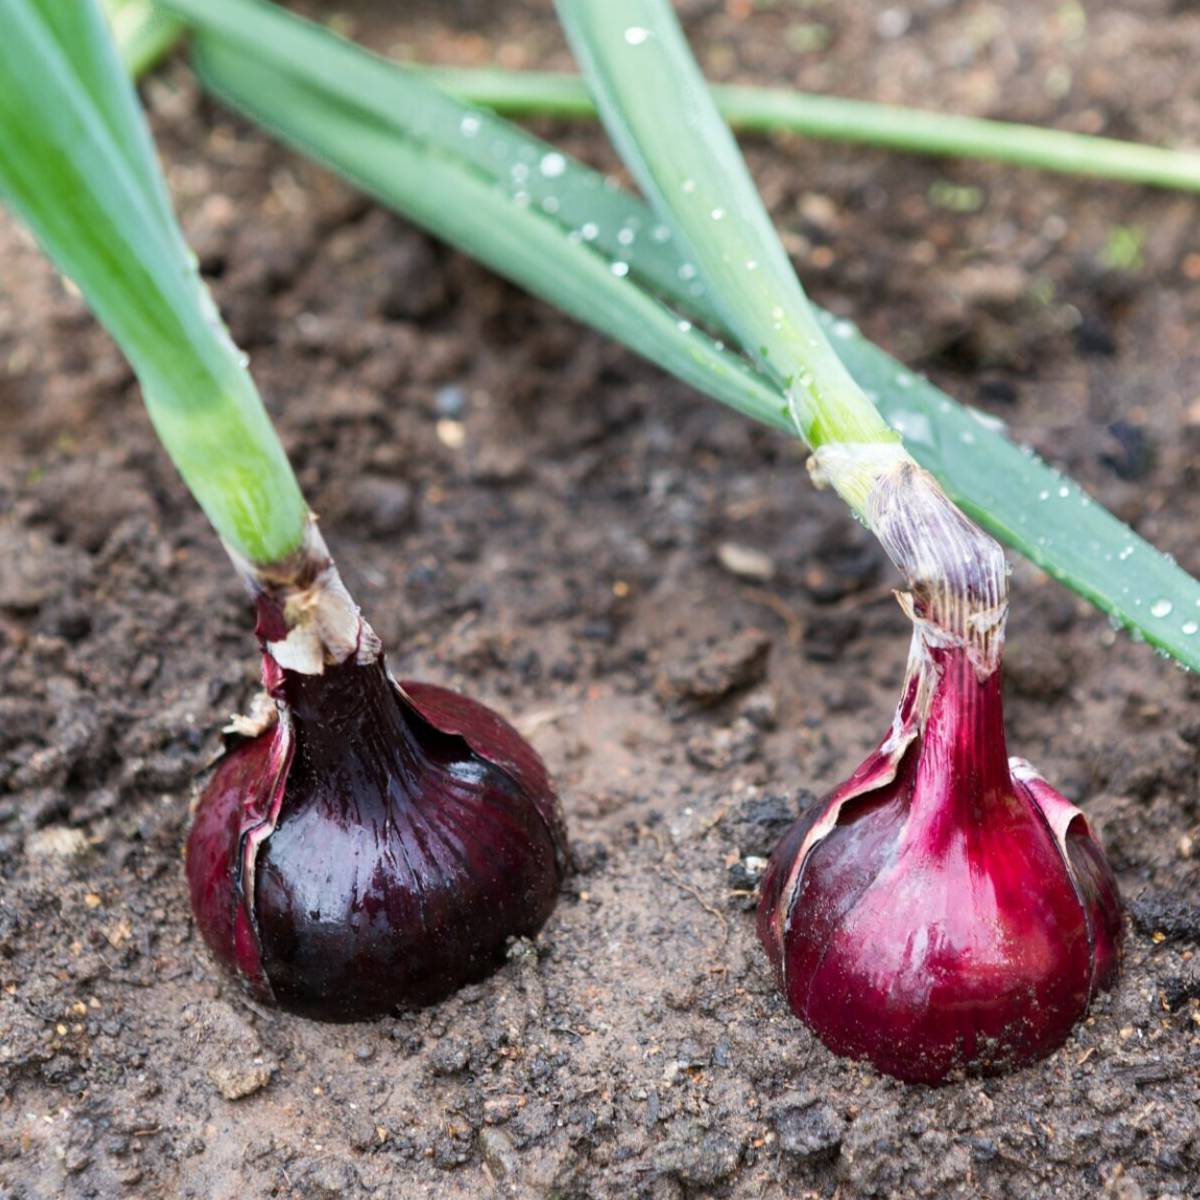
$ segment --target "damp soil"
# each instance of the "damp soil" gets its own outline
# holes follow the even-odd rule
[[[188,237],[256,376],[344,573],[403,674],[466,689],[507,713],[542,752],[562,788],[576,868],[549,923],[490,979],[431,1009],[337,1028],[272,1014],[250,1005],[207,956],[189,916],[181,859],[194,783],[219,748],[219,727],[256,689],[250,612],[218,545],[154,440],[122,358],[11,221],[0,221],[0,1188],[3,1197],[651,1197],[656,1198],[1200,1196],[1199,685],[1028,566],[1016,562],[1007,683],[1010,744],[1085,808],[1107,844],[1131,910],[1125,976],[1050,1060],[1005,1078],[909,1088],[826,1052],[785,1009],[753,934],[753,868],[805,801],[843,779],[889,723],[908,640],[887,564],[835,501],[809,487],[798,446],[735,417],[432,241],[207,102],[177,60],[142,88]],[[780,139],[752,138],[749,160],[814,296],[1074,474],[1103,502],[1199,574],[1200,250],[1195,199],[1133,187]],[[1200,143],[1200,11],[1188,3],[1044,5],[922,1],[908,7],[690,0],[680,8],[712,74],[1024,119],[1154,141]],[[383,51],[461,63],[566,66],[548,3],[342,6],[342,25]],[[600,166],[616,164],[594,129],[550,123],[539,129]]]

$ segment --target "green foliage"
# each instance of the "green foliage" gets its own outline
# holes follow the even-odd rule
[[[734,338],[676,239],[644,203],[561,151],[489,112],[473,108],[432,87],[425,73],[397,67],[271,6],[244,0],[171,0],[197,29],[195,63],[208,87],[291,143],[322,160],[388,205],[538,295],[619,340],[709,395],[776,429],[793,430],[780,389],[730,346]],[[994,420],[961,405],[862,337],[849,323],[818,313],[838,355],[918,459],[975,520],[1142,638],[1191,667],[1200,667],[1200,584],[1033,453],[1010,442]]]
[[[95,313],[120,345],[136,371],[154,426],[191,490],[223,538],[246,557],[264,563],[284,557],[300,542],[307,510],[289,466],[247,372],[200,279],[175,222],[143,118],[94,0],[0,0],[4,26],[0,55],[0,198],[26,222],[60,270],[76,282]]]

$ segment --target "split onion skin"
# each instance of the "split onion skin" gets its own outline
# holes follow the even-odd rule
[[[852,777],[793,824],[773,853],[762,885],[757,927],[790,1008],[837,1054],[869,1061],[882,1071],[908,1082],[936,1084],[965,1073],[993,1074],[1043,1058],[1063,1044],[1097,992],[1114,986],[1119,968],[1124,927],[1116,881],[1084,815],[1025,765],[1006,756],[998,669],[981,682],[962,650],[934,651],[938,679],[923,727],[905,746],[894,743],[907,718],[904,700],[893,732]]]
[[[554,907],[565,868],[567,842],[558,801],[540,757],[510,725],[483,704],[433,684],[392,681],[381,658],[371,664],[337,664],[319,676],[277,671],[271,691],[281,703],[281,721],[231,749],[220,762],[199,803],[187,850],[189,888],[198,925],[213,954],[259,999],[307,1017],[331,1021],[357,1020],[438,1001],[465,984],[485,977],[503,960],[509,938],[536,934]]]

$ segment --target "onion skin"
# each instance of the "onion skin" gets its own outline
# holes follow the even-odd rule
[[[540,758],[515,730],[485,706],[436,685],[392,681],[381,657],[372,662],[334,664],[318,676],[283,670],[266,658],[267,686],[279,704],[280,720],[269,730],[236,746],[220,762],[199,803],[187,850],[188,880],[197,924],[214,954],[256,997],[307,1017],[338,1021],[363,1019],[402,1007],[432,1003],[495,969],[510,937],[535,934],[553,909],[565,867],[566,839],[558,802]]]
[[[795,823],[773,853],[762,886],[757,929],[791,1009],[836,1053],[870,1061],[880,1070],[906,1081],[938,1084],[961,1072],[989,1074],[1034,1061],[1061,1046],[1097,991],[1115,984],[1124,932],[1116,881],[1083,815],[1020,760],[1006,758],[998,667],[983,677],[962,647],[923,648],[917,670],[912,670],[890,735],[852,777]]]

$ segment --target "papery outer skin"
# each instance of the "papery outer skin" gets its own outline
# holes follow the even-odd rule
[[[391,681],[382,660],[328,666],[320,676],[281,670],[268,653],[263,674],[280,703],[280,721],[272,730],[234,749],[222,760],[199,805],[188,849],[188,872],[198,924],[217,957],[259,995],[298,1013],[328,1020],[353,1020],[436,999],[489,972],[503,956],[507,937],[536,933],[553,907],[565,865],[566,841],[558,802],[537,753],[498,715],[472,700],[429,684]],[[284,755],[289,765],[272,820],[263,823],[263,766]]]
[[[1061,1045],[1097,990],[1115,981],[1122,934],[1117,886],[1081,813],[1022,764],[1013,775],[1005,756],[999,670],[980,678],[976,661],[963,646],[930,647],[918,631],[912,668],[891,734],[846,783],[797,822],[776,848],[763,881],[758,930],[792,1009],[837,1053],[869,1060],[881,1070],[908,1081],[938,1083],[955,1071],[992,1072],[1042,1057]]]
[[[243,864],[248,834],[263,827],[278,806],[290,757],[290,739],[280,736],[277,727],[237,745],[225,754],[200,799],[188,841],[186,867],[191,902],[197,924],[211,951],[259,1000],[270,1002],[274,997],[262,969],[261,957],[248,906],[243,901]]]

